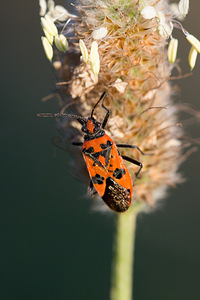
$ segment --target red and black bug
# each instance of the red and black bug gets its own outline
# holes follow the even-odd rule
[[[120,154],[117,147],[130,148],[135,148],[139,150],[141,154],[145,155],[136,145],[120,144],[115,145],[114,141],[105,133],[104,129],[107,123],[110,113],[108,109],[104,105],[104,100],[107,92],[104,92],[93,108],[89,118],[85,118],[80,116],[68,114],[59,114],[61,113],[52,114],[46,113],[37,115],[41,117],[68,117],[75,118],[82,126],[82,130],[84,134],[84,143],[73,143],[73,145],[82,146],[82,153],[86,163],[90,178],[90,182],[89,186],[94,195],[97,192],[107,205],[113,210],[117,212],[124,212],[129,208],[132,200],[133,189],[131,176],[126,166],[123,161],[123,159],[128,161],[138,166],[139,170],[135,173],[137,177],[142,168],[142,163],[132,158]],[[102,100],[102,108],[107,111],[102,124],[95,119],[93,115],[96,107]]]

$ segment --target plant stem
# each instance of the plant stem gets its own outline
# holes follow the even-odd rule
[[[116,229],[114,243],[114,254],[112,268],[112,278],[110,300],[133,300],[132,296],[133,274],[134,248],[135,243],[136,223],[137,213],[139,212],[138,207],[131,207],[127,212],[123,213],[117,215]]]

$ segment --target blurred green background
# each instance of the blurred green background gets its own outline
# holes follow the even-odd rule
[[[36,114],[43,111],[56,112],[58,108],[55,99],[42,104],[41,98],[47,95],[55,82],[50,66],[44,55],[40,39],[42,32],[40,25],[38,1],[21,1],[3,1],[0,9],[1,47],[0,65],[1,77],[1,144],[0,235],[1,239],[0,250],[0,300],[53,300],[76,299],[98,300],[109,299],[110,274],[114,223],[113,215],[106,216],[91,211],[91,200],[84,196],[87,188],[71,176],[68,154],[56,150],[56,156],[50,141],[55,132],[55,122],[51,119],[37,119]],[[138,222],[136,244],[135,282],[135,300],[155,300],[200,299],[199,279],[200,259],[200,183],[199,176],[200,152],[195,152],[180,169],[187,179],[185,183],[170,191],[168,196],[153,213],[139,215]],[[181,92],[176,102],[189,102],[200,111],[199,95],[200,91],[200,62],[199,57],[193,76],[179,81]],[[193,34],[200,38],[199,30],[200,22],[199,16],[200,6],[199,0],[193,0],[190,5],[191,11],[183,25]],[[176,36],[182,37],[179,48],[180,64],[184,73],[188,73],[187,55],[190,47],[182,35],[176,31]],[[200,123],[194,121],[187,131],[190,136],[200,137]]]

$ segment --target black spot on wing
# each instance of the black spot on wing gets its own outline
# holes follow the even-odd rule
[[[113,177],[115,177],[117,179],[121,179],[123,175],[125,175],[126,172],[125,169],[122,169],[116,168],[113,173]]]
[[[102,150],[102,151],[94,153],[91,155],[95,158],[98,159],[100,155],[101,156],[106,157],[107,154],[109,150]]]
[[[92,154],[92,157],[98,159],[101,154],[102,156],[102,153],[100,152],[96,152]]]
[[[105,145],[104,143],[100,144],[100,146],[102,149],[106,149],[111,146],[112,146],[113,143],[112,143],[109,139]]]
[[[85,148],[81,151],[85,154],[89,154],[94,152],[94,148],[92,147],[88,147],[90,148]]]
[[[105,159],[105,165],[107,166],[109,162],[110,158],[110,156],[111,148],[107,148],[107,149],[100,151],[101,152],[92,153],[92,158],[96,159],[98,160],[100,156],[104,157]]]
[[[112,149],[111,145],[114,144],[110,141],[106,141],[108,142],[105,144],[100,144],[100,145],[103,150],[99,151],[100,152],[95,152],[93,147],[85,148],[82,150],[83,154],[91,158],[94,162],[93,166],[95,166],[95,164],[102,166],[102,164],[99,160],[100,157],[104,157],[105,159],[105,166],[108,166],[110,159],[110,154],[112,150]]]
[[[104,180],[104,177],[98,174],[95,175],[95,176],[91,178],[93,183],[96,184],[103,184]]]

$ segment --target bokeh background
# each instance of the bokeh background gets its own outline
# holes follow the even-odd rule
[[[58,108],[55,98],[42,104],[41,98],[47,95],[54,86],[55,80],[49,64],[43,52],[40,37],[42,33],[40,25],[38,1],[4,1],[0,8],[1,53],[0,57],[1,111],[0,117],[1,129],[1,148],[0,229],[0,300],[59,300],[70,299],[105,300],[109,299],[109,294],[114,218],[112,214],[107,216],[91,211],[91,200],[85,196],[87,187],[72,177],[69,165],[70,157],[64,152],[54,149],[50,141],[55,132],[55,122],[51,119],[38,119],[35,114],[42,111],[57,112]],[[135,260],[135,299],[146,300],[177,300],[200,299],[199,281],[200,277],[200,178],[199,174],[200,152],[198,151],[189,158],[180,169],[187,179],[185,183],[170,191],[167,197],[156,210],[138,217]],[[200,110],[199,96],[200,92],[200,62],[199,57],[193,76],[176,82],[182,90],[175,100],[181,103],[189,102],[195,109]],[[192,33],[200,39],[199,27],[200,23],[199,13],[200,5],[199,0],[192,0],[190,5],[191,11],[183,24]],[[190,46],[181,34],[176,31],[176,36],[181,38],[179,49],[180,64],[184,73],[189,72],[187,57]],[[200,122],[192,120],[186,132],[193,137],[200,137]],[[57,4],[65,4],[63,0]]]

